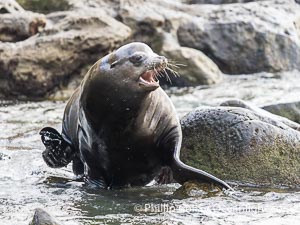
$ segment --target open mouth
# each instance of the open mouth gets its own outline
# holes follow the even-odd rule
[[[159,83],[158,77],[161,76],[163,76],[165,71],[164,71],[167,65],[166,59],[163,56],[161,61],[161,58],[157,63],[157,61],[153,63],[152,64],[150,68],[139,76],[139,86],[147,90],[154,90],[160,86]]]
[[[140,75],[139,80],[139,85],[144,87],[147,88],[151,89],[159,87],[159,82],[157,78],[157,71],[151,70],[149,70]]]

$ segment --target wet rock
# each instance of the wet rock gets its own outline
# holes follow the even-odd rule
[[[216,5],[193,5],[190,14],[195,16],[191,20],[180,25],[177,33],[180,45],[197,49],[202,51],[214,61],[224,73],[233,74],[246,74],[264,71],[271,72],[283,71],[300,68],[300,47],[299,30],[300,6],[291,0],[285,1],[267,1],[253,2],[245,4],[227,4],[220,7]]]
[[[35,211],[32,222],[28,225],[62,225],[62,223],[58,221],[54,218],[48,213],[42,209],[38,208]]]
[[[24,11],[22,7],[12,0],[6,0],[0,3],[0,41],[5,42],[15,42],[27,39],[29,37],[34,35],[43,30],[46,24],[46,19],[44,15],[36,13]]]
[[[300,102],[292,102],[290,103],[285,103],[269,105],[262,107],[265,110],[271,113],[284,117],[288,118],[290,120],[300,124]]]
[[[187,182],[186,182],[179,188],[173,193],[174,196],[182,198],[193,197],[200,197],[204,198],[207,197],[211,197],[218,196],[222,194],[222,190],[218,187],[212,184],[203,183],[199,183],[195,181],[189,181]]]
[[[70,11],[53,13],[47,16],[49,26],[40,34],[21,42],[8,44],[0,43],[0,65],[2,69],[0,74],[1,92],[6,96],[16,96],[21,99],[24,96],[31,98],[43,97],[56,88],[62,85],[79,72],[85,65],[93,63],[107,53],[118,46],[130,36],[131,29],[109,16],[99,9],[90,9],[75,11]]]
[[[161,32],[166,23],[166,19],[164,16],[164,12],[167,10],[162,6],[159,11],[154,9],[158,7],[151,1],[147,1],[147,2],[139,0],[133,1],[124,1],[120,3],[120,8],[118,12],[118,16],[122,22],[128,26],[132,29],[132,39],[138,41],[143,42],[151,46],[151,47],[155,52],[159,52],[162,47],[162,39],[163,37]]]
[[[222,73],[214,62],[200,51],[190,48],[185,47],[181,47],[175,42],[177,41],[172,41],[172,38],[166,35],[163,47],[161,53],[163,55],[170,59],[170,63],[172,66],[172,61],[174,61],[174,64],[178,63],[180,65],[175,67],[169,66],[179,74],[179,77],[175,77],[173,80],[172,73],[170,75],[173,85],[182,86],[210,85],[212,84],[219,83],[222,79],[223,74]]]
[[[276,185],[280,184],[295,186],[300,184],[300,133],[286,124],[280,121],[276,121],[265,115],[250,109],[235,107],[216,107],[214,108],[199,108],[185,116],[181,121],[183,133],[183,140],[181,153],[181,157],[184,162],[195,167],[209,172],[223,179],[254,183],[259,184]]]
[[[170,72],[171,84],[177,86],[190,86],[204,84],[214,84],[220,82],[222,78],[222,74],[218,67],[208,57],[198,50],[180,46],[176,39],[176,31],[180,24],[190,16],[180,8],[182,5],[165,1],[162,1],[158,11],[158,7],[155,1],[139,1],[137,0],[133,2],[125,2],[120,5],[119,16],[122,22],[129,26],[133,31],[133,35],[132,39],[144,42],[151,46],[156,51],[179,64],[184,65],[177,68],[172,68],[180,74],[180,77],[175,78]]]
[[[269,123],[280,127],[282,123],[296,130],[300,131],[300,124],[289,119],[289,117],[284,116],[284,112],[283,115],[277,114],[272,112],[272,106],[267,107],[262,109],[253,105],[245,102],[241,100],[232,99],[234,100],[229,100],[224,102],[219,105],[222,106],[228,106],[245,108],[250,110],[254,112],[263,117],[264,120],[268,120],[268,124]],[[285,107],[290,107],[296,110],[297,110],[297,103],[289,103],[291,104]],[[274,105],[275,109],[277,105]],[[269,107],[269,110],[265,109]]]
[[[69,9],[70,9],[71,6],[67,0],[59,0],[61,1],[53,0],[17,0],[24,8],[24,9],[36,12],[44,13],[48,13],[56,11],[65,11]]]

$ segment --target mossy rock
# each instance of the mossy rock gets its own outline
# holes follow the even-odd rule
[[[23,8],[27,10],[46,14],[51,12],[60,11],[65,11],[69,9],[70,9],[71,6],[69,5],[68,1],[64,0],[58,0],[60,1],[54,0],[17,0],[17,1]]]
[[[200,108],[190,113],[183,118],[181,122],[183,131],[183,139],[181,155],[182,160],[186,163],[197,168],[207,171],[222,179],[254,183],[258,184],[300,186],[300,132],[279,121],[274,124],[269,118],[247,109],[236,107],[218,107],[216,108]]]
[[[186,182],[172,194],[176,197],[182,198],[195,197],[205,198],[210,197],[220,196],[223,194],[221,189],[213,184],[209,183],[199,183],[196,181],[190,181]]]

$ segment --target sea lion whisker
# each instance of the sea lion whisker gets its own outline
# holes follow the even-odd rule
[[[168,82],[170,82],[171,85],[172,83],[172,82],[168,73],[165,73],[165,76]]]
[[[187,65],[180,63],[176,62],[178,61],[173,60],[169,60],[167,65],[172,67],[179,68],[182,66],[187,66]]]
[[[167,66],[178,68],[179,68],[181,67],[174,64],[170,64]]]
[[[170,71],[174,76],[175,77],[179,77],[180,76],[178,72],[168,67],[165,68]]]
[[[171,65],[179,67],[181,66],[185,66],[184,67],[188,65],[180,63],[174,63],[176,64],[171,64]]]
[[[166,68],[164,68],[163,71],[163,77],[166,77],[167,81],[171,83],[169,84],[172,84],[172,80],[171,80],[169,75],[168,74],[166,70]]]
[[[163,74],[161,70],[159,73],[159,77],[163,78],[165,76],[164,72]]]

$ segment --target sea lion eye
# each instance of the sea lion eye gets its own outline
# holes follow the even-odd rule
[[[144,58],[142,54],[138,53],[135,54],[129,57],[129,61],[135,65],[138,65],[142,63],[140,62],[142,62]]]

